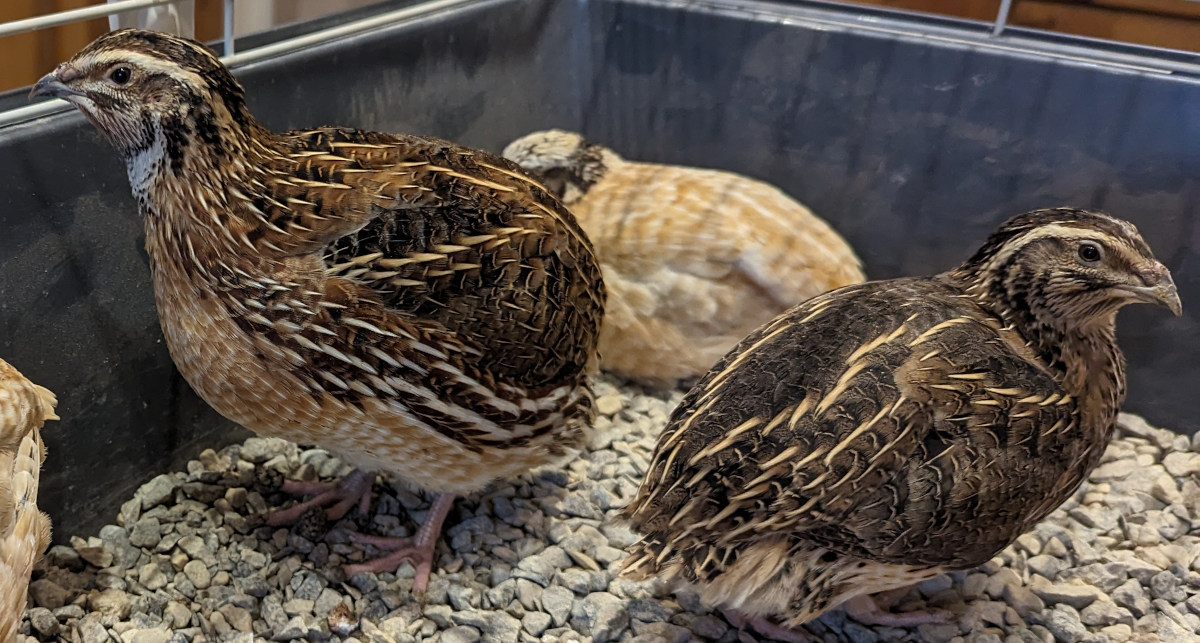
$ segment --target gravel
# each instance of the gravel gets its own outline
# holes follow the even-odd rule
[[[631,583],[615,577],[623,551],[637,536],[606,519],[633,497],[658,434],[681,393],[653,393],[605,379],[597,386],[598,423],[590,449],[562,469],[537,472],[456,503],[447,520],[432,580],[423,598],[410,595],[414,572],[407,564],[393,573],[346,578],[341,567],[377,553],[349,541],[348,529],[391,536],[410,535],[429,509],[430,495],[382,480],[378,483],[370,517],[353,514],[326,530],[276,529],[261,525],[260,514],[287,501],[271,485],[283,475],[305,480],[332,479],[349,469],[329,452],[262,437],[202,454],[182,471],[156,476],[141,487],[109,526],[51,549],[35,571],[22,643],[59,640],[88,643],[182,643],[284,641],[355,643],[593,641],[759,641],[701,605],[693,593],[672,594],[656,584]],[[1198,640],[1200,636],[1200,528],[1200,454],[1200,441],[1147,425],[1140,417],[1124,414],[1118,434],[1088,482],[1054,514],[984,566],[935,578],[914,587],[896,603],[899,610],[930,606],[952,611],[955,621],[909,629],[865,626],[833,611],[808,626],[824,642],[1039,643],[1058,641],[1101,643]]]

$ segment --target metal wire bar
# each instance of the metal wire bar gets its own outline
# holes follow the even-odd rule
[[[389,26],[402,22],[417,20],[459,7],[476,4],[489,4],[487,0],[430,0],[421,3],[306,34],[271,44],[252,48],[232,56],[224,56],[220,59],[230,67],[250,64],[364,32]],[[72,109],[64,100],[55,98],[25,106],[0,112],[0,128],[16,125],[54,114],[67,112]]]
[[[992,35],[1000,35],[1005,28],[1012,8],[1013,0],[1002,0],[992,31]]]
[[[234,44],[234,8],[235,0],[224,0],[223,36],[224,44],[224,55],[229,56],[235,53]]]
[[[38,30],[60,25],[127,12],[159,5],[175,3],[179,0],[120,0],[120,1],[60,12],[0,24],[0,37],[8,36]]]

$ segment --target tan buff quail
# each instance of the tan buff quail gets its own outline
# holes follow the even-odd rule
[[[538,177],[569,206],[596,247],[609,295],[600,341],[601,367],[648,384],[673,386],[680,379],[702,375],[746,334],[787,309],[822,292],[864,280],[860,262],[848,244],[823,220],[775,187],[731,172],[628,161],[573,132],[550,130],[529,134],[509,144],[502,153]]]
[[[440,495],[413,541],[367,540],[397,549],[396,553],[346,571],[392,570],[404,559],[417,566],[416,590],[424,589],[431,569],[434,543],[454,497],[567,457],[583,442],[593,409],[587,371],[594,355],[606,295],[590,244],[567,209],[515,165],[488,154],[432,138],[328,128],[282,133],[269,132],[247,111],[242,87],[210,51],[196,42],[150,31],[124,30],[102,36],[38,82],[31,94],[59,96],[76,106],[122,154],[144,222],[159,317],[173,360],[191,386],[220,413],[258,433],[323,446],[360,468],[333,488],[287,485],[287,490],[322,492],[310,502],[269,518],[275,524],[293,521],[313,505],[328,505],[331,519],[368,500],[374,470],[383,470]]]
[[[866,622],[902,625],[936,619],[936,613],[884,613],[866,595],[902,587],[947,571],[979,566],[1071,496],[1107,447],[1125,391],[1124,360],[1115,342],[1115,317],[1120,307],[1137,302],[1159,303],[1179,315],[1182,307],[1172,278],[1131,224],[1105,214],[1069,208],[1024,213],[1006,222],[964,265],[932,277],[869,282],[832,291],[799,305],[749,335],[688,393],[661,434],[645,482],[623,514],[643,538],[631,547],[622,573],[633,580],[656,577],[697,590],[703,600],[775,637],[805,641],[800,625],[839,605]]]
[[[38,484],[45,451],[40,432],[45,421],[58,419],[54,412],[56,398],[50,391],[29,381],[7,362],[0,360],[0,641],[15,641],[25,611],[27,591],[33,566],[50,543],[51,520],[37,508]]]

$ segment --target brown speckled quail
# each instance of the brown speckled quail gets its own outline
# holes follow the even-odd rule
[[[670,419],[636,499],[622,512],[643,538],[631,548],[622,573],[635,580],[657,576],[698,591],[703,600],[775,637],[804,641],[799,625],[839,605],[863,621],[901,625],[938,619],[939,614],[883,612],[868,596],[985,562],[1071,495],[1104,453],[1125,393],[1124,362],[1114,338],[1117,309],[1134,302],[1160,303],[1179,315],[1181,304],[1172,278],[1131,224],[1105,214],[1071,209],[1028,212],[1006,222],[965,264],[937,276],[870,282],[833,291],[801,304],[750,334],[690,391]]]
[[[416,590],[428,582],[434,543],[454,497],[564,458],[583,443],[593,407],[588,379],[603,313],[605,291],[590,243],[569,212],[521,169],[505,160],[439,139],[332,128],[274,134],[259,124],[246,108],[242,87],[208,49],[192,41],[149,31],[125,30],[104,35],[39,81],[32,94],[59,96],[75,105],[121,152],[142,214],[160,319],[173,360],[192,387],[219,413],[259,433],[325,447],[360,468],[332,489],[292,483],[288,490],[321,492],[314,500],[269,518],[275,524],[293,521],[315,505],[329,505],[332,519],[368,498],[374,470],[384,470],[441,495],[413,541],[362,539],[398,549],[397,553],[346,571],[391,570],[403,559],[417,566]]]
[[[7,362],[0,360],[0,641],[15,641],[26,605],[26,596],[32,568],[50,543],[50,519],[37,508],[37,499],[40,471],[45,455],[40,430],[45,421],[58,419],[54,412],[56,398],[50,391],[29,381]]]
[[[596,248],[609,295],[599,343],[602,368],[653,386],[675,386],[678,380],[701,376],[746,334],[796,304],[828,290],[864,281],[860,263],[850,246],[827,223],[776,187],[732,172],[629,161],[573,132],[549,130],[529,134],[509,144],[502,153],[535,175],[570,208]]]

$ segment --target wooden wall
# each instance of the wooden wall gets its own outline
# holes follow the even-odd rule
[[[1200,52],[1200,2],[1189,0],[1014,0],[1009,20],[1010,24],[1099,38]],[[998,13],[1001,0],[855,0],[860,3],[886,6],[991,21]]]
[[[9,37],[0,37],[0,92],[29,85],[91,41],[109,30],[107,17]],[[266,15],[265,19],[248,20],[242,26],[254,31],[270,25],[295,21],[367,4],[374,0],[243,0],[239,9]],[[101,3],[105,0],[0,0],[0,21],[10,21]],[[221,38],[223,25],[223,0],[195,0],[195,34],[198,40],[210,41]],[[248,29],[238,29],[239,35]]]
[[[1089,36],[1200,52],[1200,3],[1189,0],[1014,0],[1010,24]],[[28,85],[109,28],[106,18],[89,21],[0,39],[0,91]],[[861,3],[886,6],[990,21],[996,16],[1001,0],[855,0]],[[292,21],[351,6],[366,4],[369,0],[283,0],[274,4],[272,16],[275,23]],[[0,20],[8,21],[95,4],[100,0],[0,0]],[[196,0],[196,36],[203,41],[220,38],[222,26],[222,0]]]

